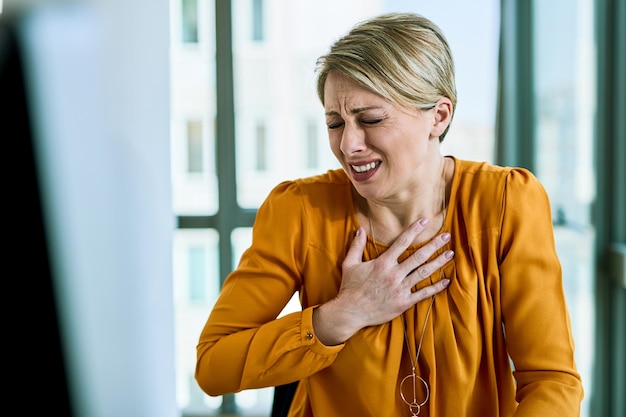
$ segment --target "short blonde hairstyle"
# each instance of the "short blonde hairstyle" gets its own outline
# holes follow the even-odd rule
[[[316,63],[317,83],[317,94],[324,105],[324,88],[329,72],[336,71],[346,76],[365,88],[400,106],[418,109],[430,109],[443,96],[451,100],[453,115],[457,101],[454,63],[450,47],[442,31],[430,20],[420,15],[411,13],[387,13],[362,22],[353,27],[348,33],[333,43],[328,53],[318,58]],[[439,138],[442,141],[450,125]]]

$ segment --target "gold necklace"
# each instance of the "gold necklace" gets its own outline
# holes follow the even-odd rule
[[[405,343],[411,364],[411,374],[404,377],[400,383],[399,390],[401,399],[409,408],[412,417],[418,417],[423,406],[428,402],[430,395],[430,390],[428,382],[416,373],[417,365],[426,328],[434,302],[436,296],[432,295],[422,329],[417,349],[416,350],[415,361],[410,353],[410,346],[408,338],[406,322],[404,318],[404,313],[401,317],[403,325]],[[445,226],[446,213],[445,186],[445,160],[444,158],[442,170],[442,180],[443,184],[441,188],[443,221],[442,228]],[[381,256],[375,240],[373,224],[368,210],[368,218],[371,237],[377,256]],[[417,397],[417,380],[424,386],[425,396],[423,402],[418,402]],[[410,381],[410,385],[412,396],[409,400],[405,395],[403,388],[407,381]],[[440,280],[445,277],[441,267],[439,273]]]
[[[429,385],[422,377],[416,374],[417,363],[421,349],[426,327],[431,311],[435,299],[433,294],[431,298],[423,326],[418,347],[416,351],[415,362],[410,354],[410,351],[406,325],[403,315],[402,320],[404,328],[404,332],[405,342],[411,363],[412,369],[410,374],[403,378],[399,387],[401,399],[407,404],[412,415],[412,417],[417,417],[421,411],[421,407],[425,405],[429,399],[430,394]],[[418,403],[417,398],[417,379],[424,385],[425,391],[425,399],[420,403]],[[412,398],[410,402],[405,396],[403,391],[404,383],[411,380]]]

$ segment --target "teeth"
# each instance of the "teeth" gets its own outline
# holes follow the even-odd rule
[[[371,163],[364,165],[358,165],[360,166],[355,165],[351,165],[354,170],[360,173],[362,173],[370,170],[373,169],[377,166],[377,163],[375,162],[371,162]]]

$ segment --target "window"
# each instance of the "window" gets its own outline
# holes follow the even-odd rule
[[[319,159],[318,154],[319,142],[322,140],[318,134],[318,126],[315,120],[309,120],[306,125],[306,134],[305,136],[307,145],[305,159],[306,157],[306,167],[310,169],[317,169],[319,165]]]
[[[534,66],[533,70],[534,90],[533,95],[535,128],[535,173],[544,185],[551,199],[557,248],[562,265],[564,285],[569,307],[576,347],[577,362],[585,389],[585,397],[582,404],[581,417],[589,416],[589,399],[593,396],[591,381],[592,376],[593,338],[588,336],[594,333],[594,241],[595,232],[591,222],[591,212],[596,196],[593,157],[595,98],[593,23],[593,0],[580,0],[573,3],[567,0],[548,2],[534,1],[532,18],[534,22],[533,45]],[[557,13],[562,17],[557,21],[551,18]]]
[[[202,123],[198,121],[189,121],[187,124],[187,149],[188,153],[187,164],[189,173],[202,173],[204,170],[204,153]]]
[[[267,152],[266,133],[266,129],[264,123],[258,123],[256,127],[256,157],[255,155],[256,163],[256,169],[259,171],[265,171],[267,168]]]
[[[207,285],[206,278],[207,274],[205,249],[201,246],[190,246],[188,250],[189,280],[190,285],[189,298],[192,301],[205,301],[207,298],[206,289]]]
[[[219,280],[211,280],[206,277],[218,277],[218,236],[214,229],[194,229],[192,230],[178,230],[175,234],[173,242],[174,296],[175,322],[175,343],[176,387],[178,404],[183,411],[191,415],[219,409],[222,403],[222,398],[210,398],[200,390],[194,378],[195,362],[194,348],[200,331],[206,319],[206,312],[213,304],[217,298],[220,289]]]
[[[264,16],[263,9],[263,0],[252,0],[253,5],[252,14],[252,37],[254,41],[264,41],[264,25],[263,20]]]
[[[198,43],[198,11],[197,0],[182,0],[182,41],[185,43]]]

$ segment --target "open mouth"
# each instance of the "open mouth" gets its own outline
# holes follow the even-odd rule
[[[365,173],[374,169],[380,165],[381,161],[375,161],[377,162],[373,162],[363,165],[351,165],[352,169],[358,173]]]
[[[350,165],[352,172],[352,176],[353,180],[360,182],[366,181],[370,179],[376,173],[382,162],[383,161],[376,161],[365,164],[361,165]]]

